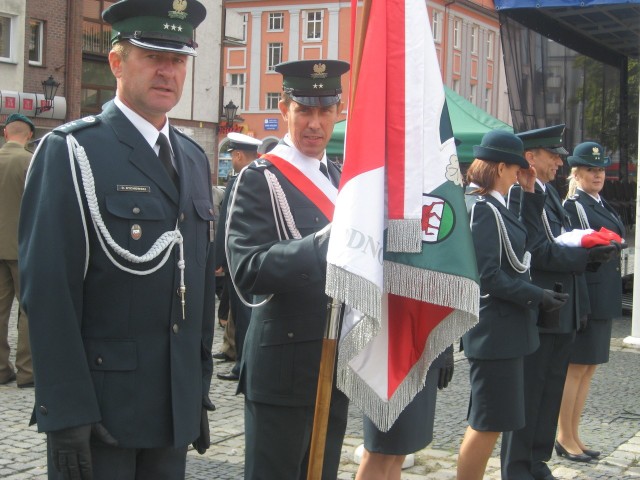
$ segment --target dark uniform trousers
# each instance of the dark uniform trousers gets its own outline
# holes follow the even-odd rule
[[[245,443],[247,451],[245,458],[245,479],[258,480],[306,480],[309,456],[309,448],[314,418],[314,406],[289,406],[273,405],[245,400]],[[339,467],[343,439],[346,429],[348,413],[348,398],[334,386],[333,390],[327,430],[322,480],[334,480]],[[291,424],[306,425],[306,428],[293,430],[287,435],[277,435],[277,440],[274,439],[274,432],[282,432],[282,418],[287,418]],[[260,462],[254,462],[254,458],[259,458]],[[257,455],[252,455],[252,450]]]
[[[545,463],[551,458],[562,396],[557,393],[563,391],[569,356],[571,352],[575,334],[550,334],[540,333],[540,348],[524,357],[525,415],[527,423],[524,428],[514,432],[503,432],[501,456],[502,479],[520,479],[543,478],[551,472]],[[539,417],[542,413],[545,418],[557,419],[553,422],[541,421]]]

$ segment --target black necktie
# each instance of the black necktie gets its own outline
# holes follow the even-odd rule
[[[327,179],[331,180],[328,173],[327,166],[322,162],[320,162],[320,164],[319,168],[321,172]]]
[[[164,134],[160,133],[158,136],[157,143],[159,146],[159,157],[167,173],[177,188],[179,187],[179,181],[177,173],[174,167],[171,160],[171,150],[169,142],[167,138]]]

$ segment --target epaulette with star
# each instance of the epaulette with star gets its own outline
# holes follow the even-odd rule
[[[60,126],[54,129],[53,132],[68,134],[79,130],[97,125],[101,122],[100,118],[96,116],[91,115],[67,123]]]

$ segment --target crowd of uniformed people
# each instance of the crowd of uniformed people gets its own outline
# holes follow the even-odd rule
[[[28,317],[35,386],[33,421],[47,437],[49,479],[180,479],[185,477],[186,453],[190,445],[202,455],[210,446],[208,413],[216,409],[209,396],[213,369],[212,346],[215,317],[215,270],[224,274],[236,331],[237,364],[222,380],[236,380],[244,399],[245,441],[245,479],[306,479],[326,315],[325,272],[332,213],[341,173],[324,151],[343,106],[340,80],[350,64],[335,60],[292,61],[276,66],[284,82],[279,109],[289,131],[274,149],[256,160],[259,141],[240,134],[229,134],[237,175],[227,187],[221,214],[215,218],[208,160],[201,147],[170,124],[166,113],[180,100],[189,57],[197,53],[192,33],[207,13],[197,0],[120,0],[103,11],[103,19],[113,27],[109,64],[117,83],[116,97],[101,113],[62,125],[42,140],[28,171],[19,224],[19,262],[22,308]],[[460,341],[470,366],[469,426],[459,449],[458,479],[481,479],[496,441],[502,432],[501,462],[503,479],[554,479],[546,463],[554,450],[571,461],[588,462],[600,455],[596,446],[583,443],[578,427],[596,365],[607,362],[612,321],[621,311],[620,253],[625,233],[621,219],[600,195],[609,159],[601,145],[593,141],[577,144],[567,161],[572,168],[569,194],[563,202],[551,183],[568,153],[562,145],[564,124],[514,134],[502,131],[488,132],[474,149],[475,159],[467,173],[466,198],[481,286],[480,320]],[[431,442],[437,390],[448,386],[453,374],[453,351],[449,347],[431,367],[422,390],[389,432],[381,432],[365,417],[364,453],[357,479],[399,479],[404,457]],[[336,479],[347,420],[348,398],[333,385],[321,478]],[[215,251],[209,224],[218,219]]]

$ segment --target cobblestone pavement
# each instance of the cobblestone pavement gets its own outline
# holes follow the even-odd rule
[[[554,475],[560,479],[639,479],[640,473],[640,349],[626,345],[621,341],[631,332],[631,318],[626,316],[614,321],[611,357],[609,363],[598,367],[587,403],[581,429],[583,440],[590,446],[604,452],[599,461],[588,464],[578,464],[553,456],[550,463]],[[214,378],[210,396],[218,409],[210,415],[212,446],[203,457],[190,449],[187,464],[187,479],[226,480],[242,479],[244,451],[243,420],[243,397],[235,395],[236,382],[219,381]],[[457,352],[455,373],[452,384],[438,395],[433,443],[427,448],[416,453],[414,466],[403,471],[402,480],[427,479],[454,480],[457,453],[466,425],[466,416],[469,391],[467,360]],[[0,388],[0,478],[10,480],[29,479],[46,480],[45,437],[28,424],[33,404],[33,389],[20,390],[13,382]],[[361,414],[352,406],[343,450],[343,457],[338,479],[354,479],[357,466],[352,460],[355,447],[362,443]],[[499,479],[499,445],[489,463],[485,479]],[[15,348],[15,304],[10,327],[10,344]],[[218,351],[222,340],[222,329],[216,327],[214,351]],[[215,373],[226,371],[232,363],[217,363]]]

